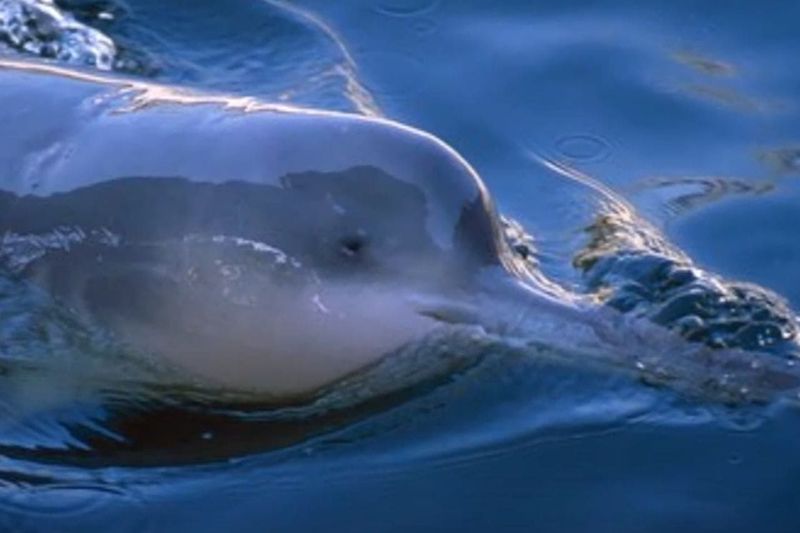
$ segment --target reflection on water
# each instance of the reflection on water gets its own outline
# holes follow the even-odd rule
[[[684,86],[684,90],[689,94],[700,97],[721,105],[730,107],[741,112],[756,112],[769,111],[773,107],[770,103],[757,100],[740,93],[733,89],[709,85],[697,84]]]
[[[785,147],[761,150],[758,155],[758,159],[779,175],[794,174],[800,173],[800,147],[796,146],[787,146]]]
[[[714,203],[732,196],[745,195],[758,195],[770,193],[774,190],[777,184],[771,181],[751,181],[733,178],[709,176],[710,177],[677,177],[673,178],[661,177],[647,178],[633,185],[630,189],[632,193],[659,197],[664,217],[677,217],[706,205]]]
[[[695,52],[687,51],[681,51],[674,54],[675,60],[692,68],[703,74],[714,76],[733,76],[737,74],[737,68],[733,65],[724,61],[704,56]]]

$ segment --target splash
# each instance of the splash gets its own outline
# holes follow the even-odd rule
[[[634,208],[609,189],[584,173],[563,163],[535,156],[543,166],[594,191],[600,199],[600,209],[593,222],[583,229],[587,242],[573,257],[573,265],[583,274],[584,290],[604,305],[622,313],[631,319],[644,319],[678,333],[686,340],[712,348],[744,350],[783,356],[793,359],[800,356],[800,330],[797,317],[782,297],[757,285],[728,280],[698,267],[681,251],[666,240],[657,229],[638,216]]]
[[[76,65],[87,65],[103,70],[112,70],[118,51],[113,40],[99,31],[79,22],[69,14],[61,11],[52,0],[0,0],[0,40],[17,50],[44,58],[49,58]]]

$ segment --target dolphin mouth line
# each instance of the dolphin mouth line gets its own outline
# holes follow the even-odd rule
[[[443,298],[415,298],[412,302],[420,315],[448,325],[480,325],[482,321],[479,313],[476,307],[470,304],[451,301]]]
[[[477,327],[488,335],[512,341],[528,341],[545,345],[552,344],[554,349],[565,349],[573,341],[581,345],[602,345],[604,327],[602,317],[597,316],[595,306],[570,297],[566,293],[563,300],[556,295],[540,292],[535,287],[507,273],[500,276],[492,275],[484,277],[474,291],[449,294],[418,293],[406,299],[418,315],[425,317],[445,326],[458,326]]]
[[[763,352],[733,348],[721,349],[688,340],[676,332],[640,317],[627,315],[617,310],[583,299],[561,301],[555,296],[543,293],[521,281],[511,278],[512,283],[500,285],[499,306],[484,305],[476,306],[481,312],[479,322],[489,334],[496,334],[504,342],[518,347],[532,357],[553,357],[567,364],[593,365],[611,371],[619,371],[639,381],[656,386],[666,386],[687,396],[737,405],[770,402],[781,397],[795,403],[800,402],[800,375],[793,360],[785,360]],[[497,311],[499,315],[493,323],[491,313]],[[514,318],[505,321],[502,316]]]

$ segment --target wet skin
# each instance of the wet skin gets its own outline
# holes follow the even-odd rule
[[[688,342],[676,333],[556,287],[509,248],[489,192],[471,167],[452,149],[431,135],[388,121],[352,115],[291,108],[220,96],[184,94],[169,88],[27,63],[0,62],[0,223],[0,275],[43,290],[80,321],[187,376],[192,383],[256,393],[279,400],[304,399],[347,376],[367,368],[435,330],[460,324],[523,340],[526,346],[585,362],[593,360],[641,374],[643,354],[658,362],[651,378],[694,393],[729,397],[725,376],[736,373],[754,399],[770,398],[776,390],[793,390],[800,381],[778,361],[773,361],[735,347],[723,351]]]
[[[0,122],[7,132],[0,150],[0,264],[11,276],[37,284],[87,322],[104,328],[137,349],[160,356],[188,372],[218,385],[264,391],[278,396],[305,394],[370,364],[397,347],[438,327],[443,316],[452,322],[453,308],[440,302],[462,299],[487,272],[513,272],[514,259],[504,243],[492,200],[477,175],[461,157],[435,137],[391,122],[351,115],[285,108],[220,97],[179,94],[165,88],[29,64],[0,63]]]

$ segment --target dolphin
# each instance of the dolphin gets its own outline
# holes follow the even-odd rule
[[[304,397],[376,363],[406,344],[456,323],[503,334],[522,327],[527,338],[544,345],[589,350],[604,344],[618,349],[632,339],[617,330],[610,311],[560,288],[533,272],[505,238],[493,199],[474,169],[451,147],[427,133],[384,119],[264,103],[251,99],[194,93],[138,81],[36,63],[1,60],[0,65],[0,123],[4,133],[0,149],[0,269],[3,275],[43,290],[86,324],[99,328],[136,351],[161,360],[204,384],[284,398]]]

